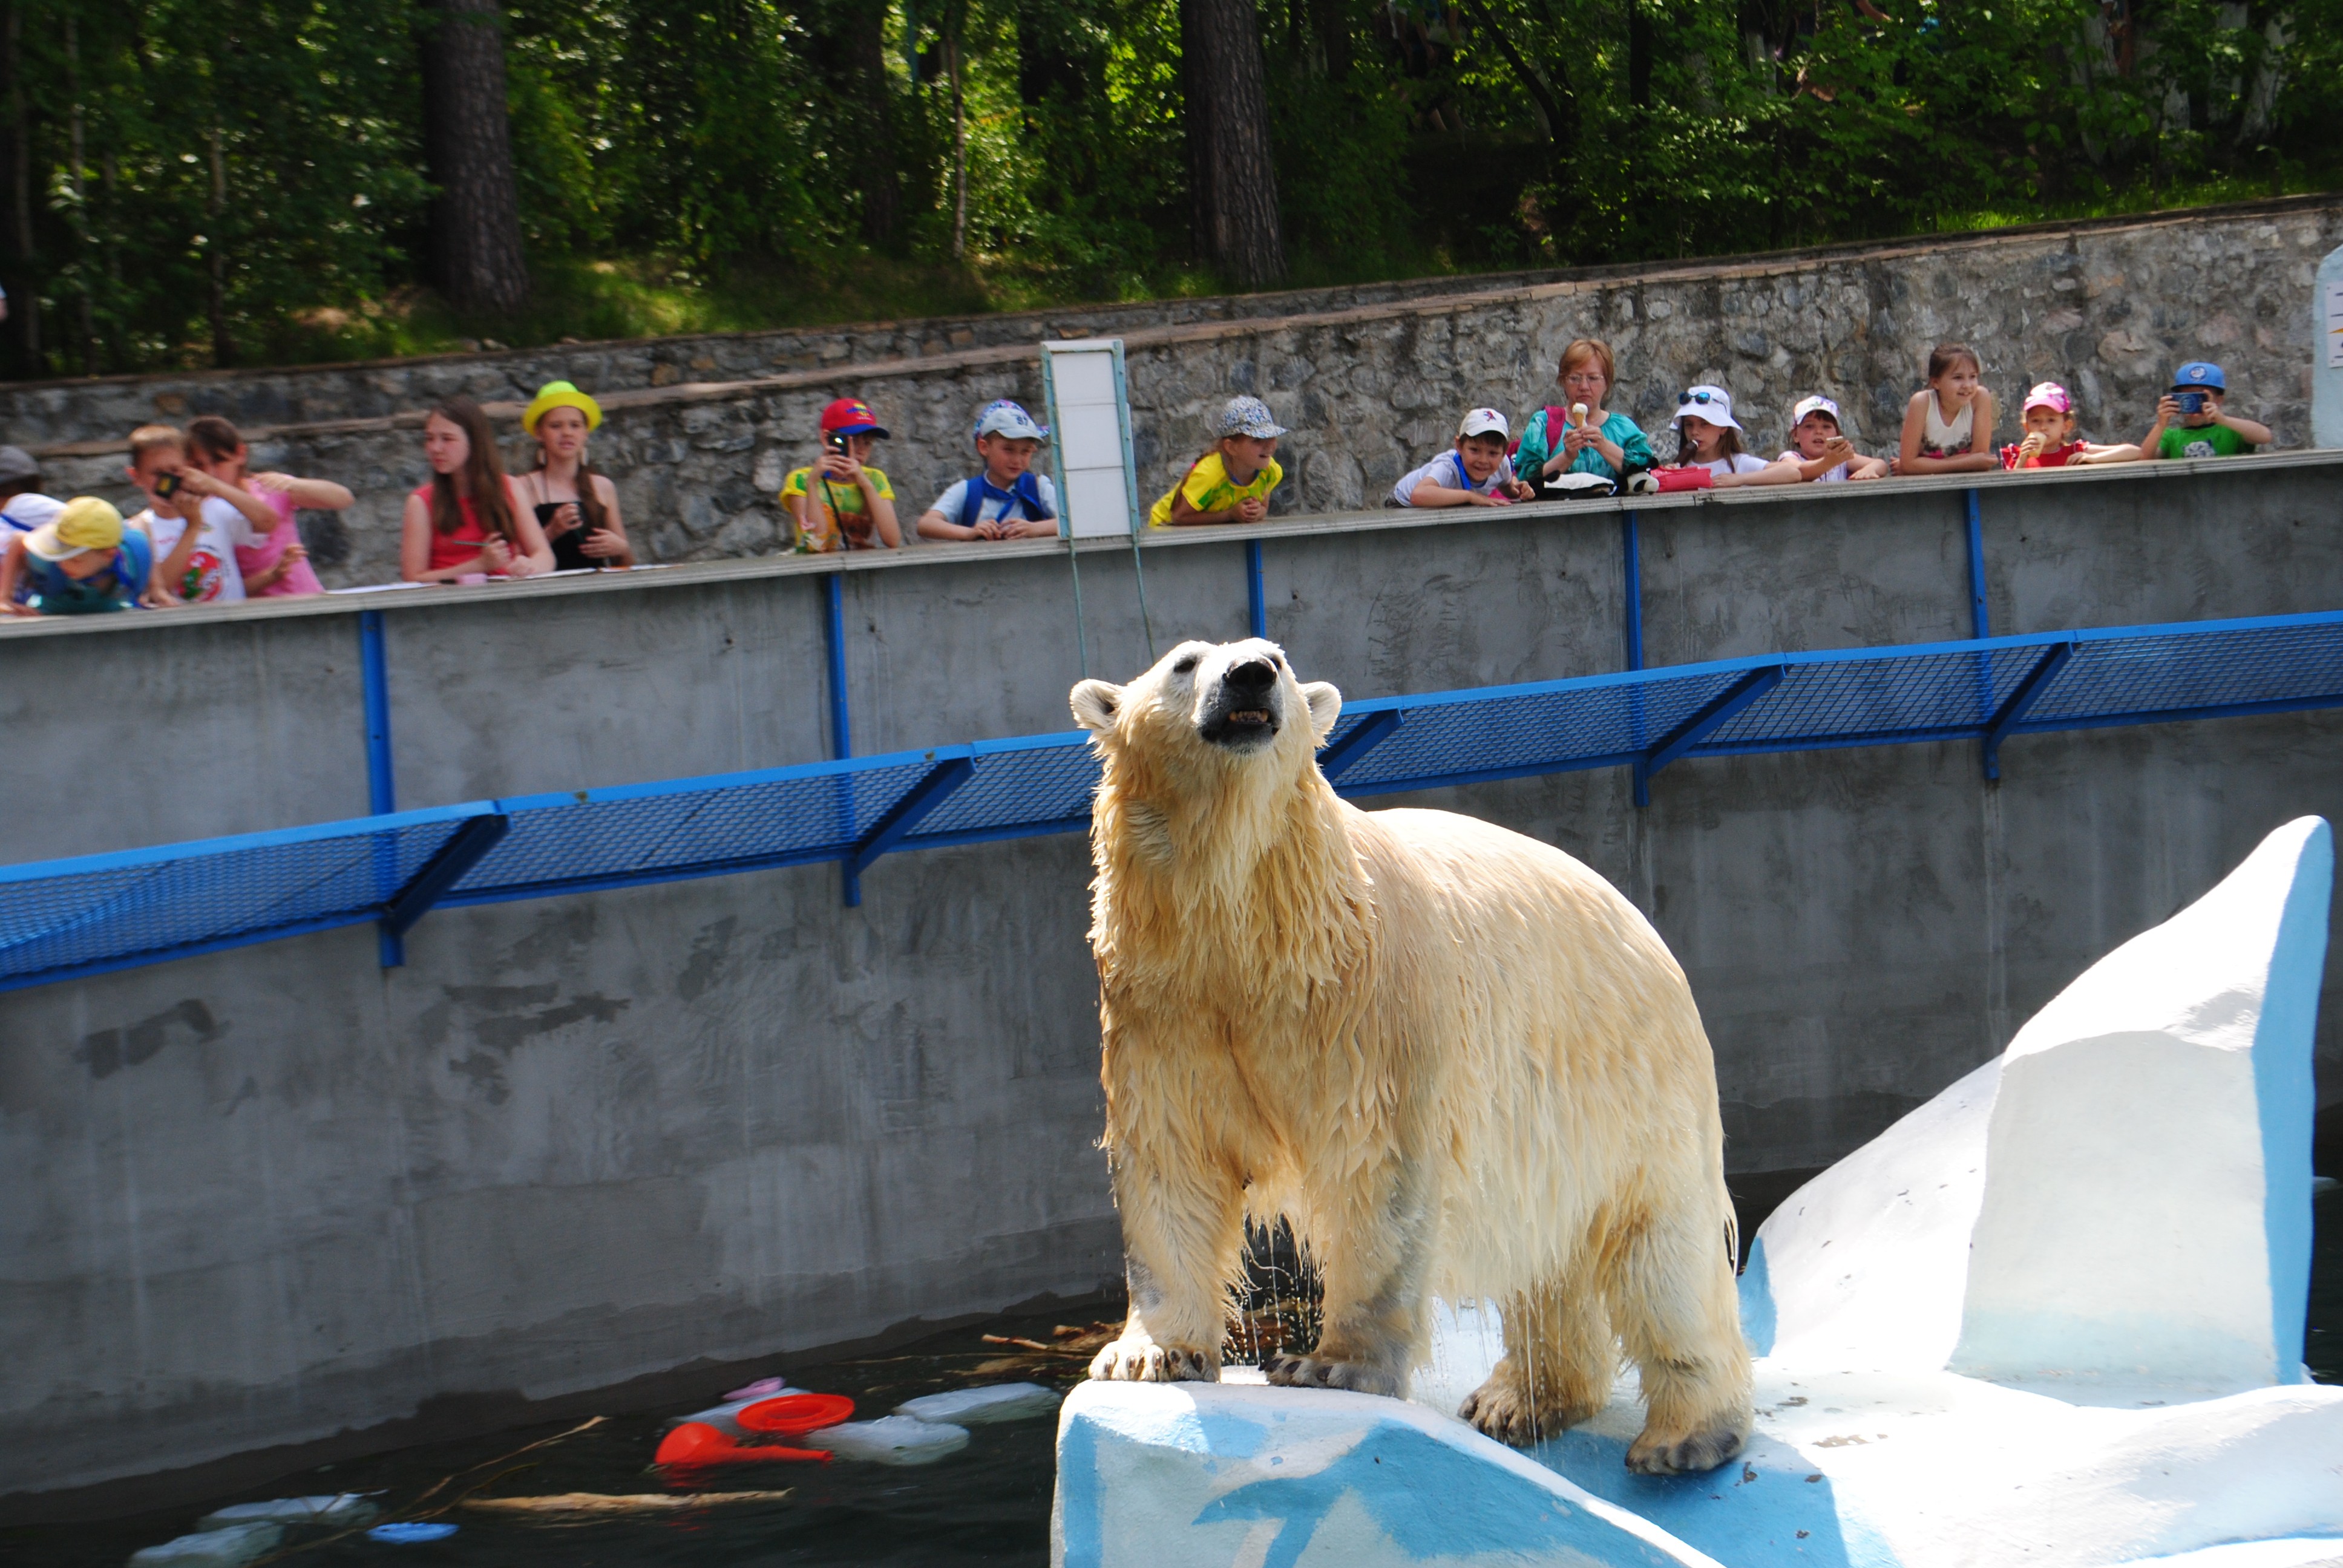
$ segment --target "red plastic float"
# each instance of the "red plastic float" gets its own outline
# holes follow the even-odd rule
[[[760,1401],[739,1411],[733,1418],[743,1429],[760,1433],[796,1436],[841,1423],[852,1416],[855,1402],[845,1395],[796,1392]]]
[[[774,1445],[742,1445],[711,1425],[701,1422],[685,1422],[669,1431],[655,1452],[655,1465],[680,1468],[695,1468],[718,1464],[778,1462],[829,1462],[832,1457],[828,1452]]]

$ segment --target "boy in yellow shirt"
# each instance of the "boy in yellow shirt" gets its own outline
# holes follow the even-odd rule
[[[1216,421],[1217,442],[1150,511],[1151,527],[1259,522],[1268,515],[1268,494],[1282,478],[1282,470],[1273,458],[1278,437],[1288,432],[1274,421],[1266,405],[1255,397],[1241,396],[1232,398]]]

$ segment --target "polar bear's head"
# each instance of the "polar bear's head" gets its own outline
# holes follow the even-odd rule
[[[1261,638],[1231,643],[1183,642],[1127,687],[1091,678],[1075,685],[1069,698],[1075,719],[1110,759],[1142,752],[1155,768],[1202,780],[1248,775],[1284,776],[1307,766],[1341,711],[1341,694],[1330,682],[1299,682],[1280,647]]]

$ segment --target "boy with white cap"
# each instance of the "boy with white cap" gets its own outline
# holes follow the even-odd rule
[[[1534,498],[1533,488],[1515,476],[1508,452],[1509,428],[1503,415],[1492,407],[1472,408],[1462,419],[1453,447],[1401,477],[1391,494],[1392,504],[1403,508],[1441,508],[1457,506],[1503,506]]]
[[[1213,423],[1215,443],[1151,509],[1150,524],[1156,527],[1259,522],[1267,516],[1269,493],[1282,480],[1282,467],[1273,460],[1278,438],[1288,431],[1275,422],[1266,404],[1255,397],[1240,395],[1230,399]]]
[[[1891,469],[1885,458],[1863,457],[1842,433],[1840,407],[1827,396],[1813,395],[1795,404],[1793,414],[1792,448],[1780,454],[1775,462],[1797,464],[1801,481],[1836,482],[1885,477]]]
[[[944,540],[995,539],[1058,536],[1058,498],[1050,477],[1031,473],[1031,464],[1048,433],[1016,402],[1002,398],[987,406],[979,415],[973,429],[974,446],[984,465],[982,472],[949,487],[917,521],[917,533],[922,538]]]
[[[126,528],[120,511],[101,498],[82,496],[64,504],[53,519],[28,532],[12,533],[0,558],[0,614],[45,616],[99,613],[136,608],[153,572],[153,546],[145,532]],[[24,604],[17,603],[19,587],[29,588]]]

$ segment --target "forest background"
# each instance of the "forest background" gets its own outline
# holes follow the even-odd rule
[[[1432,274],[1720,254],[2327,188],[2343,167],[2343,0],[15,0],[1,21],[9,210],[0,227],[0,276],[10,299],[0,375],[20,377],[372,357],[458,347],[947,313]],[[462,268],[498,250],[508,236],[500,284]]]

